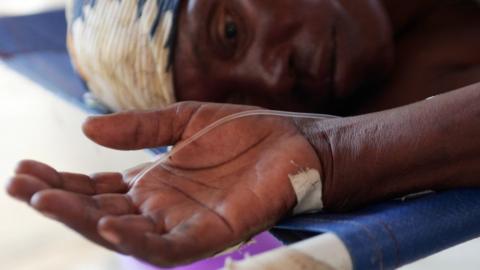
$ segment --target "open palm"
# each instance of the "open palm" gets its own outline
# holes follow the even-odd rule
[[[131,112],[92,118],[87,121],[84,127],[85,134],[99,144],[112,148],[127,150],[172,145],[180,150],[138,179],[134,177],[148,164],[134,168],[125,173],[101,173],[90,176],[58,172],[46,165],[33,161],[21,162],[8,188],[11,195],[28,202],[41,212],[65,224],[98,244],[161,266],[170,266],[189,262],[213,255],[225,249],[248,239],[257,233],[268,228],[291,211],[297,200],[288,176],[306,168],[320,169],[320,163],[314,150],[290,119],[270,116],[250,116],[228,122],[214,129],[185,147],[181,144],[206,126],[223,117],[239,112],[254,109],[254,107],[187,102],[178,104],[163,110],[144,112]]]

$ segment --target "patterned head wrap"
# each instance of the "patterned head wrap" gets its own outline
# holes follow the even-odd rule
[[[176,32],[177,15],[180,0],[68,0],[66,12],[68,24],[68,47],[74,66],[80,75],[84,79],[94,96],[111,110],[116,111],[135,109],[144,109],[161,108],[175,102],[173,87],[173,79],[171,70]]]

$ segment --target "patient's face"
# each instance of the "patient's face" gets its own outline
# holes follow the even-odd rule
[[[388,20],[380,3],[374,0],[190,0],[182,3],[180,16],[174,68],[176,93],[179,100],[192,100],[254,104],[269,108],[302,111],[317,111],[325,109],[333,100],[348,97],[356,86],[369,79],[372,74],[380,77],[392,64],[392,36]]]

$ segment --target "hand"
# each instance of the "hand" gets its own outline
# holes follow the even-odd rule
[[[239,243],[270,227],[290,212],[296,203],[296,197],[288,176],[305,168],[320,169],[320,163],[314,150],[290,119],[270,116],[252,116],[232,121],[218,127],[184,148],[136,182],[131,181],[143,166],[137,167],[125,174],[115,173],[102,173],[91,176],[59,172],[48,166],[34,161],[22,161],[8,187],[9,194],[29,203],[40,212],[61,222],[98,244],[122,253],[128,254],[160,266],[169,266],[186,263],[213,255],[229,247]],[[130,112],[91,118],[84,125],[84,133],[94,141],[107,147],[126,150],[148,148],[169,145],[176,147],[209,124],[227,115],[256,108],[246,106],[194,103],[188,102],[175,105],[163,110],[144,112]]]

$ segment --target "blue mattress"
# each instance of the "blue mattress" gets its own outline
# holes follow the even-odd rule
[[[74,72],[67,53],[66,44],[66,25],[64,11],[54,11],[36,15],[21,17],[9,17],[0,19],[0,60],[19,72],[23,74],[54,93],[83,108],[92,111],[83,103],[83,95],[87,90],[84,84]]]
[[[327,232],[333,232],[343,241],[349,251],[355,269],[392,269],[435,253],[452,246],[480,236],[480,190],[472,189],[470,190],[455,190],[427,195],[418,198],[406,200],[396,200],[379,204],[349,214],[332,214],[322,213],[297,217],[281,222],[273,231],[279,238],[289,243]],[[71,66],[66,50],[65,39],[66,28],[63,11],[55,11],[36,15],[22,17],[0,18],[0,61],[42,85],[47,89],[78,106],[93,112],[83,101],[83,96],[87,90],[83,83],[75,74]]]

